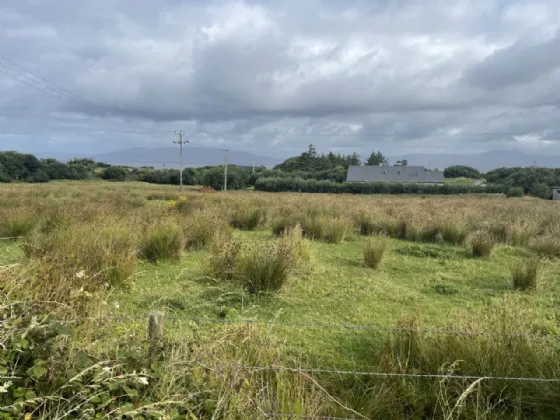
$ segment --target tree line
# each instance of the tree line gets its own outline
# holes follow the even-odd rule
[[[72,180],[103,179],[111,181],[138,181],[159,184],[179,185],[179,171],[175,169],[158,169],[151,167],[131,167],[112,165],[86,158],[76,158],[64,163],[54,159],[39,159],[33,155],[9,151],[0,153],[0,182],[47,182],[51,180]],[[260,167],[254,169],[235,165],[228,165],[228,189],[241,189],[256,185],[259,179],[274,179],[277,184],[283,179],[294,184],[289,190],[298,190],[302,181],[312,181],[344,184],[349,166],[361,164],[361,157],[356,153],[345,155],[330,153],[326,155],[317,153],[314,145],[309,145],[308,150],[299,155],[288,159],[272,169]],[[527,194],[543,198],[551,198],[551,187],[560,185],[560,168],[523,167],[494,169],[484,174],[474,168],[463,165],[453,165],[444,170],[445,178],[464,178],[485,180],[490,185],[498,185],[506,188],[508,195],[515,196]],[[186,168],[183,172],[183,185],[206,185],[218,190],[223,189],[224,175],[224,166],[208,166],[199,168]],[[389,161],[380,151],[373,151],[365,163],[371,165],[390,165]],[[394,162],[395,166],[405,166],[409,163],[405,160]],[[400,187],[395,187],[396,192]]]

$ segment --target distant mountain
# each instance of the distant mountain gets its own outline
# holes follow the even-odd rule
[[[534,165],[544,167],[560,167],[560,156],[549,156],[525,154],[520,152],[504,151],[493,151],[474,155],[434,154],[412,154],[401,156],[389,157],[391,164],[399,160],[407,159],[409,165],[422,165],[432,169],[436,168],[443,169],[449,166],[456,165],[467,165],[475,168],[483,172],[502,167],[530,166]]]
[[[137,147],[130,148],[108,153],[89,156],[97,161],[117,165],[140,166],[147,166],[175,168],[179,168],[179,147],[173,147],[151,148]],[[188,146],[183,147],[183,163],[185,167],[196,167],[220,165],[224,163],[224,151],[220,149]],[[270,167],[282,162],[282,160],[266,156],[256,155],[248,152],[236,151],[229,151],[228,163],[243,166],[251,166],[253,165]]]

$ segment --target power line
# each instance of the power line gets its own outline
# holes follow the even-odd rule
[[[84,97],[68,90],[40,76],[28,69],[22,66],[17,64],[4,56],[0,55],[0,59],[10,63],[14,66],[9,66],[0,61],[0,65],[34,82],[37,82],[27,74],[12,67],[15,66],[32,75],[37,79],[43,80],[46,84],[40,83],[40,87],[46,87],[57,93],[59,95],[72,101],[85,109],[85,105],[89,105],[98,108],[98,105]],[[62,101],[61,97],[52,95],[52,94],[33,85],[26,83],[20,79],[3,72],[3,73],[24,84],[56,98]],[[105,118],[120,124],[125,124],[125,123],[106,114]],[[145,130],[142,126],[131,121],[128,121],[128,123],[137,127],[143,131]]]

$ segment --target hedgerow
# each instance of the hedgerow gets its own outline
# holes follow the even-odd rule
[[[260,178],[255,185],[255,189],[260,191],[275,192],[295,192],[318,193],[340,193],[363,194],[415,194],[438,195],[463,194],[480,194],[484,193],[491,194],[505,193],[505,187],[501,185],[492,185],[482,186],[466,184],[442,184],[397,183],[377,182],[351,183],[345,182],[341,183],[298,178]]]

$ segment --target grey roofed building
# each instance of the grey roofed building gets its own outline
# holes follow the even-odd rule
[[[347,175],[347,182],[390,182],[413,183],[436,183],[440,184],[444,183],[444,176],[443,172],[430,171],[421,166],[350,166]]]

